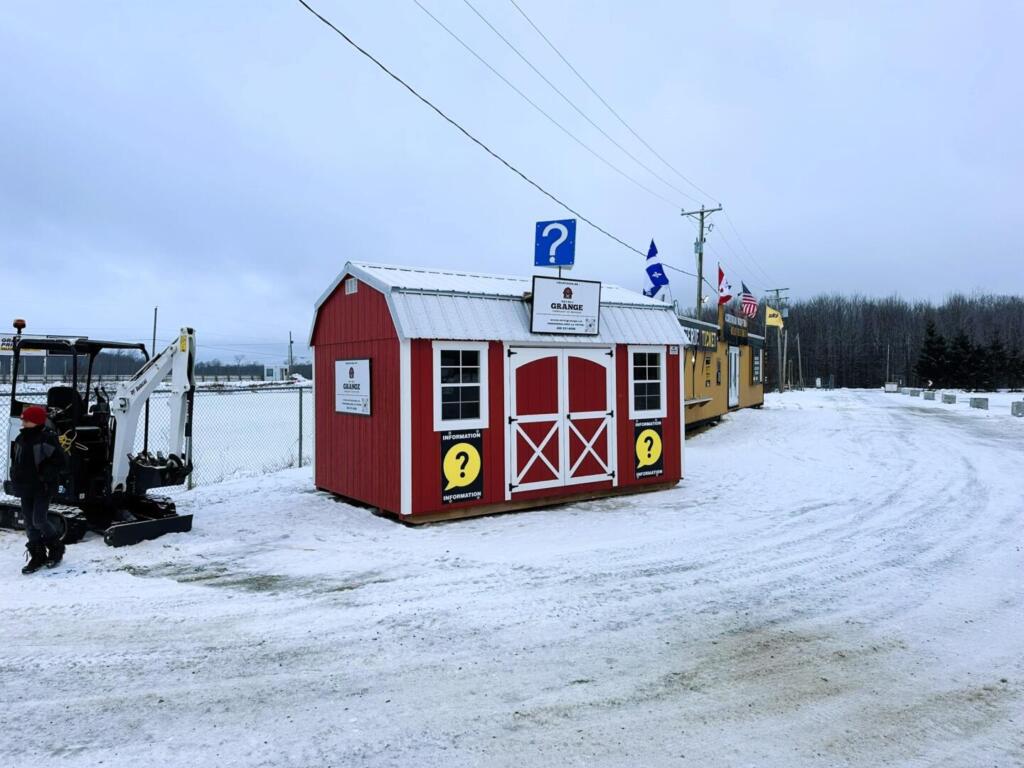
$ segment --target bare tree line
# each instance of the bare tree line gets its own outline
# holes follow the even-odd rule
[[[844,387],[877,387],[885,381],[888,361],[889,379],[909,385],[921,385],[934,376],[934,367],[919,368],[927,327],[932,322],[936,333],[950,342],[959,337],[968,341],[973,352],[970,365],[961,368],[942,385],[980,388],[1022,386],[1020,364],[1024,351],[1024,298],[1015,296],[953,294],[938,306],[926,301],[909,302],[898,297],[875,298],[829,294],[791,302],[786,326],[789,336],[789,360],[795,357],[795,338],[799,336],[804,380],[812,383],[818,377]],[[773,380],[777,382],[776,364],[773,359],[769,365]],[[770,329],[769,353],[774,351],[774,329]],[[981,375],[975,370],[984,367],[989,375]]]

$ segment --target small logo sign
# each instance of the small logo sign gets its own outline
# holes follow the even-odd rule
[[[566,300],[571,300],[573,297],[573,292],[571,287],[566,287],[563,292],[563,298]]]
[[[350,366],[348,370],[348,375],[349,379],[354,379],[355,374],[354,367]]]

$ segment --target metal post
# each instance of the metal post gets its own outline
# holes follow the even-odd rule
[[[303,467],[303,390],[300,386],[298,390],[299,395],[298,400],[299,405],[298,424],[299,439],[298,450],[298,466]]]
[[[799,389],[804,390],[804,384],[802,368],[802,360],[799,332],[796,336],[797,349],[798,375],[798,383]]]
[[[186,454],[190,463],[191,463],[193,458],[192,438],[191,433],[186,439]],[[187,490],[192,490],[194,487],[194,478],[193,480],[194,470],[189,472],[187,479]]]
[[[145,404],[144,419],[144,437],[143,454],[148,453],[148,445],[150,422],[150,401],[148,397]],[[156,334],[157,328],[158,306],[154,306],[153,317],[153,327],[151,353],[151,357],[155,357],[156,353]],[[191,474],[188,476],[191,478]]]
[[[788,385],[788,379],[787,361],[788,353],[788,329],[785,329],[783,333],[782,363],[782,370],[787,380]]]

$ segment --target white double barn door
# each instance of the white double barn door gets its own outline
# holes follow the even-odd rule
[[[509,347],[508,385],[509,396],[508,471],[510,495],[526,491],[610,480],[615,485],[615,392],[614,353],[611,348],[573,349]]]

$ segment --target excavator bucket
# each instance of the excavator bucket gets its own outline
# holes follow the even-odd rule
[[[167,517],[132,521],[113,524],[104,531],[103,536],[106,544],[113,547],[126,546],[157,538],[167,533],[188,532],[192,529],[192,514],[182,515],[173,514]]]
[[[156,538],[168,533],[189,532],[192,528],[192,515],[178,515],[174,503],[170,498],[155,496],[127,496],[119,498],[114,513],[114,520],[102,531],[105,543],[113,547],[125,546]]]

